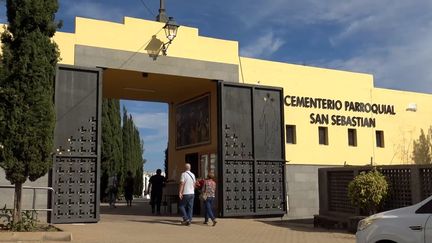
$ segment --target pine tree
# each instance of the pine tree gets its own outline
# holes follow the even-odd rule
[[[2,45],[2,60],[3,72],[0,84],[0,166],[5,170],[6,178],[15,186],[13,222],[21,221],[21,205],[22,185],[28,179],[33,181],[46,174],[51,164],[53,148],[53,137],[55,122],[55,114],[53,102],[53,82],[55,74],[55,69],[59,55],[57,46],[51,39],[61,24],[55,22],[55,14],[58,9],[58,2],[54,0],[6,0],[8,24],[5,31],[1,37]]]
[[[413,159],[416,164],[428,164],[432,163],[432,156],[431,152],[432,148],[432,127],[430,127],[426,136],[422,128],[421,131],[419,138],[413,142]]]

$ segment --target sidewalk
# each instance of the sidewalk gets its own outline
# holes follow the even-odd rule
[[[150,214],[149,210],[148,202],[141,200],[136,200],[132,207],[126,207],[125,204],[117,204],[117,208],[109,208],[105,205],[101,205],[101,222],[94,224],[85,224],[55,225],[63,230],[72,233],[73,242],[126,242],[179,243],[192,243],[199,242],[214,243],[218,242],[222,243],[239,242],[256,243],[260,242],[271,243],[289,242],[292,243],[316,243],[320,242],[345,243],[355,243],[355,237],[349,234],[337,232],[332,232],[321,229],[316,229],[309,225],[294,224],[287,221],[283,221],[279,218],[271,219],[218,219],[218,224],[214,227],[202,224],[203,219],[198,217],[194,218],[194,222],[189,226],[180,225],[180,216],[154,216]]]

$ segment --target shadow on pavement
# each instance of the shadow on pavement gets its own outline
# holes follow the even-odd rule
[[[127,206],[125,201],[122,201],[116,202],[116,208],[108,206],[110,205],[106,203],[101,203],[100,206],[100,213],[102,214],[113,215],[126,215],[149,216],[155,216],[151,211],[151,207],[148,199],[144,199],[138,198],[140,199],[134,199],[131,208]],[[162,213],[161,216],[177,216],[176,214],[172,214],[167,212],[167,208],[162,206],[161,209]]]
[[[328,229],[316,227],[314,227],[313,220],[314,219],[302,219],[298,220],[256,220],[259,222],[278,227],[281,227],[296,231],[305,232],[319,232],[336,233],[349,234],[349,232],[345,230],[341,229]]]
[[[129,220],[127,221],[134,222],[146,223],[155,224],[164,224],[169,225],[180,226],[184,227],[184,225],[182,225],[179,219],[175,220],[167,219],[145,219],[143,220]]]
[[[174,226],[187,227],[187,226],[181,224],[181,223],[180,219],[175,220],[173,219],[165,219],[167,218],[158,219],[152,218],[154,219],[133,220],[129,220],[127,221],[134,222],[142,223],[157,224],[174,225]],[[209,225],[204,224],[201,222],[192,222],[192,225],[202,226],[205,227],[209,227]]]

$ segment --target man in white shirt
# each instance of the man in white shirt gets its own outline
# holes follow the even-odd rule
[[[194,197],[194,192],[196,180],[195,175],[190,171],[192,166],[188,163],[186,163],[185,166],[185,170],[186,171],[181,174],[179,191],[179,195],[180,203],[179,208],[181,212],[183,217],[183,221],[182,224],[186,225],[190,225],[192,220],[193,211]]]

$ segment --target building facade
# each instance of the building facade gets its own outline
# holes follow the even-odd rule
[[[164,23],[126,17],[122,24],[77,17],[74,33],[57,32],[54,38],[59,47],[61,56],[60,64],[69,68],[100,69],[101,97],[164,102],[169,103],[169,124],[168,179],[178,180],[185,162],[192,163],[194,172],[200,177],[205,177],[210,170],[216,172],[219,184],[219,208],[223,216],[287,213],[289,218],[302,218],[309,217],[318,212],[318,167],[373,164],[379,165],[412,163],[412,143],[419,137],[420,129],[427,130],[432,124],[432,95],[379,88],[375,87],[372,75],[254,59],[239,56],[239,42],[199,36],[199,29],[183,26],[179,28],[177,36],[170,46],[166,57],[161,54],[161,48],[166,39],[162,30]]]

